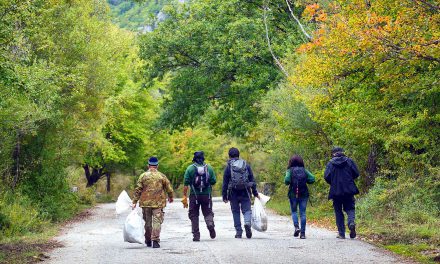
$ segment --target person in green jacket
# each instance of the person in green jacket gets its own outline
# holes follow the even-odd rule
[[[186,170],[184,176],[184,182],[183,197],[182,201],[184,208],[188,207],[187,194],[190,187],[189,206],[189,211],[188,215],[192,225],[193,241],[200,241],[199,220],[199,212],[201,208],[210,236],[213,239],[217,236],[214,227],[214,214],[212,208],[212,187],[216,182],[216,177],[212,167],[204,162],[204,155],[203,151],[198,151],[194,153],[193,163]]]
[[[298,155],[294,155],[290,158],[284,180],[285,184],[289,185],[289,189],[288,196],[290,202],[292,219],[294,224],[294,237],[298,237],[299,233],[301,239],[305,239],[306,221],[306,210],[309,194],[307,184],[311,184],[315,182],[315,176],[304,167],[304,163],[302,158]],[[299,207],[301,226],[299,228],[297,209]]]

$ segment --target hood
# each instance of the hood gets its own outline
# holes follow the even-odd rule
[[[334,165],[337,166],[341,166],[345,165],[348,159],[346,156],[338,156],[340,157],[336,157],[332,158],[330,162]]]

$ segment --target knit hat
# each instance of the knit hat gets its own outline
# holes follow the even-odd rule
[[[159,162],[157,158],[157,157],[152,156],[152,157],[149,158],[148,163],[149,165],[153,166],[157,166]]]

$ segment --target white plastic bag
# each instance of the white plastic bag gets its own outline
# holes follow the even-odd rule
[[[267,230],[267,221],[268,223],[267,215],[264,208],[265,208],[265,204],[269,201],[270,197],[259,193],[260,199],[256,198],[254,202],[254,205],[252,211],[252,228],[253,228],[258,231],[263,232]]]
[[[118,197],[115,207],[116,207],[116,213],[119,214],[120,214],[126,211],[131,208],[132,202],[132,201],[126,191],[124,191],[126,190],[122,191]]]
[[[145,222],[141,216],[141,211],[139,207],[135,207],[137,208],[131,212],[127,217],[124,224],[123,232],[124,242],[144,244],[144,232],[145,234],[144,228]]]

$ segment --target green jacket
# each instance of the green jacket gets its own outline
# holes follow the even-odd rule
[[[192,186],[196,168],[193,163],[189,166],[188,166],[185,172],[184,177],[184,186],[190,186],[190,195],[208,195],[212,193],[212,189],[211,186],[200,191],[199,189],[195,188]],[[212,167],[208,164],[207,163],[207,167],[209,175],[209,181],[210,185],[215,185],[216,183],[216,178],[215,173]],[[196,165],[202,166],[202,164],[198,164]]]
[[[306,169],[305,170],[307,177],[306,183],[311,184],[315,182],[315,177],[311,172]],[[286,185],[290,185],[291,183],[291,171],[289,168],[286,172],[285,176],[284,181]],[[294,194],[290,188],[289,189],[288,196],[290,197],[294,197]],[[307,192],[307,197],[308,195],[308,190]]]
[[[169,181],[165,175],[160,172],[156,170],[149,170],[141,174],[138,180],[137,185],[134,192],[133,204],[139,201],[139,207],[163,208],[166,206],[166,202],[167,196],[171,198],[173,197],[173,190]]]

